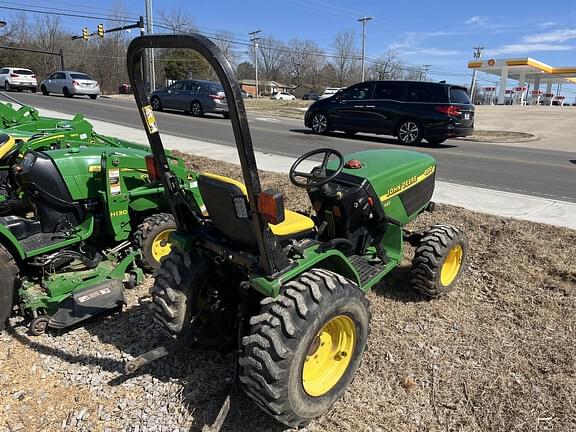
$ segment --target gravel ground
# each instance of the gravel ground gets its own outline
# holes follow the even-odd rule
[[[466,230],[470,246],[469,268],[456,290],[441,300],[429,301],[408,290],[406,279],[411,251],[407,249],[405,262],[369,295],[373,317],[369,345],[361,368],[349,390],[328,414],[310,424],[308,431],[576,431],[576,317],[574,313],[576,305],[576,231],[551,226],[494,217],[447,206],[439,206],[435,213],[422,215],[415,228],[446,221]],[[165,341],[148,312],[150,278],[142,286],[128,293],[129,303],[123,312],[101,317],[72,330],[35,337],[29,336],[18,318],[12,319],[12,328],[0,334],[0,431],[195,431],[212,422],[224,398],[233,366],[231,358],[216,352],[183,351],[150,365],[128,380],[121,375],[125,361]],[[224,431],[280,431],[284,429],[258,410],[249,399],[239,393],[234,398]],[[308,205],[302,191],[291,186],[283,175],[264,173],[264,183],[283,189],[289,207],[305,211]],[[197,169],[211,170],[238,178],[238,167],[197,157],[188,157],[189,163]]]

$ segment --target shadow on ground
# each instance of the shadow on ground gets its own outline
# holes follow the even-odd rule
[[[329,137],[352,140],[360,142],[372,142],[390,145],[393,145],[401,149],[426,148],[433,148],[438,149],[459,147],[458,145],[452,144],[433,144],[423,141],[418,144],[408,145],[403,145],[393,138],[384,138],[376,135],[366,134],[356,134],[352,136],[344,133],[331,132],[325,136]],[[306,135],[316,135],[310,129],[298,128],[289,129],[290,132]]]

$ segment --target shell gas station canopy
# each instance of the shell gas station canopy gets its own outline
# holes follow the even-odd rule
[[[562,105],[565,98],[559,94],[562,84],[576,84],[576,67],[554,67],[530,58],[517,58],[515,59],[491,59],[484,61],[472,61],[468,62],[468,68],[500,77],[499,87],[484,87],[484,93],[485,103],[506,104],[510,103],[529,104],[553,104],[553,102]],[[509,80],[517,81],[517,86],[510,89],[506,88]],[[546,90],[541,90],[544,85]],[[556,87],[553,92],[553,86]]]

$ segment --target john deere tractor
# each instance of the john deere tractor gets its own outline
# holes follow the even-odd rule
[[[386,150],[363,151],[345,156],[336,150],[327,148],[310,151],[299,158],[290,169],[289,178],[294,185],[306,189],[315,214],[309,216],[285,209],[282,195],[275,190],[262,190],[240,88],[230,65],[220,50],[204,36],[191,34],[145,36],[134,39],[127,50],[129,75],[139,110],[176,224],[176,231],[171,234],[172,252],[161,262],[152,290],[154,319],[176,340],[131,360],[125,367],[130,372],[183,346],[216,346],[237,352],[237,378],[244,391],[266,412],[282,423],[294,427],[302,426],[327,411],[344,393],[360,364],[366,345],[371,317],[366,293],[397,267],[402,258],[405,240],[416,247],[411,276],[412,287],[429,297],[445,295],[455,286],[465,266],[467,250],[463,231],[449,225],[436,225],[424,232],[410,232],[403,227],[424,211],[433,209],[431,199],[435,183],[436,161],[428,155],[408,151]],[[243,175],[244,183],[216,174],[205,173],[198,176],[198,185],[206,210],[202,212],[197,203],[187,197],[165,153],[158,128],[144,88],[141,72],[142,54],[148,48],[194,49],[210,63],[224,87]],[[228,398],[216,422],[221,425],[229,403]],[[315,167],[310,171],[301,169],[305,161],[311,161]]]
[[[142,280],[144,270],[152,271],[159,266],[159,260],[170,251],[169,233],[175,229],[175,222],[170,214],[163,187],[154,171],[146,168],[154,165],[149,150],[92,145],[40,152],[30,150],[19,160],[9,165],[7,187],[0,199],[0,326],[4,325],[15,305],[30,321],[30,331],[34,334],[42,333],[47,327],[64,328],[105,310],[118,307],[123,301],[123,282],[131,286]],[[186,170],[181,159],[168,157],[176,181],[189,199],[196,200],[195,174]]]

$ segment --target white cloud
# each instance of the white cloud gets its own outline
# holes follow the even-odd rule
[[[473,16],[468,19],[464,21],[464,24],[470,25],[473,24],[479,25],[483,24],[487,21],[487,17],[478,15],[474,16]]]
[[[541,43],[545,43],[564,42],[572,39],[576,39],[576,29],[564,28],[566,29],[561,29],[550,32],[536,34],[524,36],[522,40],[527,43],[533,43],[537,44]]]
[[[576,47],[572,45],[564,45],[541,43],[519,43],[517,44],[510,44],[494,49],[488,49],[484,52],[486,56],[495,56],[513,54],[525,54],[533,52],[548,51],[565,51],[575,49]]]

